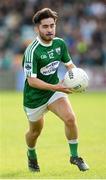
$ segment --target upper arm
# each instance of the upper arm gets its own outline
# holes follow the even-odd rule
[[[24,56],[24,61],[23,59],[24,63],[23,62],[24,73],[26,78],[29,77],[37,77],[37,59],[36,55],[33,50],[32,50],[30,46],[26,49]]]
[[[68,51],[68,49],[64,41],[62,41],[62,61],[65,65],[72,64],[72,59]]]

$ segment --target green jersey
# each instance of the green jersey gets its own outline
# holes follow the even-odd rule
[[[56,84],[59,82],[59,78],[58,77],[57,72],[60,62],[62,62],[66,64],[68,63],[71,64],[72,62],[71,58],[69,54],[66,46],[63,40],[59,38],[54,38],[52,42],[49,44],[45,44],[37,37],[26,49],[25,53],[24,54],[23,61],[24,73],[26,77],[24,88],[24,106],[31,108],[35,108],[40,106],[46,103],[49,99],[54,93],[54,92],[49,90],[45,90],[39,89],[32,87],[28,84],[27,77],[36,77],[48,83],[52,84]]]

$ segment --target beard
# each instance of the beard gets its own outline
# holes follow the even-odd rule
[[[45,35],[41,33],[39,33],[40,36],[42,40],[48,43],[48,42],[52,41],[55,36],[54,34],[50,33],[49,33]]]

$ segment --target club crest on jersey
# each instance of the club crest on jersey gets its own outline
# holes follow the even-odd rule
[[[59,47],[57,49],[56,47],[56,52],[59,56],[61,53],[61,48]]]
[[[46,75],[50,75],[55,73],[59,65],[59,61],[56,61],[52,62],[45,66],[40,69],[41,74]]]
[[[25,62],[25,68],[26,70],[30,70],[31,68],[31,62],[27,62],[26,64]]]

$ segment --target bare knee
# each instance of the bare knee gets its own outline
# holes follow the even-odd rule
[[[42,131],[34,131],[36,132],[31,132],[31,135],[32,139],[37,139],[41,132]]]
[[[76,120],[74,112],[73,114],[69,115],[68,114],[64,121],[65,125],[72,128],[76,126]]]
[[[34,140],[38,138],[41,133],[41,129],[39,130],[32,130],[34,131],[29,130],[26,134],[26,136],[29,136],[31,140]]]

